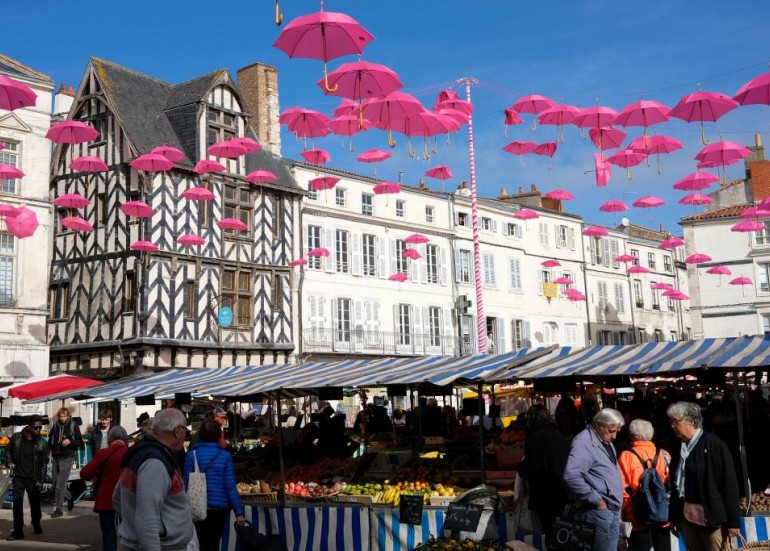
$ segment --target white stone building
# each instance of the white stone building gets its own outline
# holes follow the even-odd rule
[[[44,137],[51,124],[51,115],[53,82],[49,77],[10,58],[0,55],[0,73],[22,82],[31,88],[37,95],[36,105],[11,112],[0,110],[0,141],[6,145],[0,152],[0,163],[19,167],[26,175],[21,179],[0,181],[0,203],[23,206],[35,212],[40,225],[31,237],[19,239],[6,232],[4,221],[0,220],[0,386],[48,377],[49,363],[49,348],[46,341],[46,329],[48,273],[46,266],[50,257],[52,233],[52,209],[49,201],[48,176],[51,154],[51,143]],[[5,411],[19,410],[19,404],[12,403]]]

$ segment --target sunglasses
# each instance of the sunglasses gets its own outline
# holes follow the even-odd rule
[[[42,430],[43,427],[41,426],[32,426],[33,430],[38,431]]]

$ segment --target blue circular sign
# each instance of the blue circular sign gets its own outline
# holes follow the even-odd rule
[[[221,327],[226,328],[232,324],[233,320],[233,313],[230,307],[225,306],[220,309],[218,316],[218,320]]]

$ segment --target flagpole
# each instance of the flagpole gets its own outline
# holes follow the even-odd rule
[[[484,312],[482,285],[481,260],[477,196],[475,161],[472,115],[468,116],[469,161],[470,167],[471,211],[474,253],[474,267],[476,303],[478,353],[482,354],[487,353],[486,330],[486,318]],[[479,83],[477,79],[470,77],[465,77],[458,80],[458,83],[465,85],[466,99],[471,104],[471,85]]]

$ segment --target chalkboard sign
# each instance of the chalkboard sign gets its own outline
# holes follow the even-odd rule
[[[443,530],[458,531],[475,532],[477,528],[484,508],[480,505],[466,503],[450,503],[446,512]]]
[[[403,524],[410,524],[418,526],[422,524],[422,516],[424,499],[422,495],[413,495],[403,494],[400,496],[399,513],[399,521]]]
[[[592,551],[595,532],[595,526],[589,523],[576,520],[564,519],[557,517],[553,522],[551,533],[548,538],[548,547],[549,551]]]

